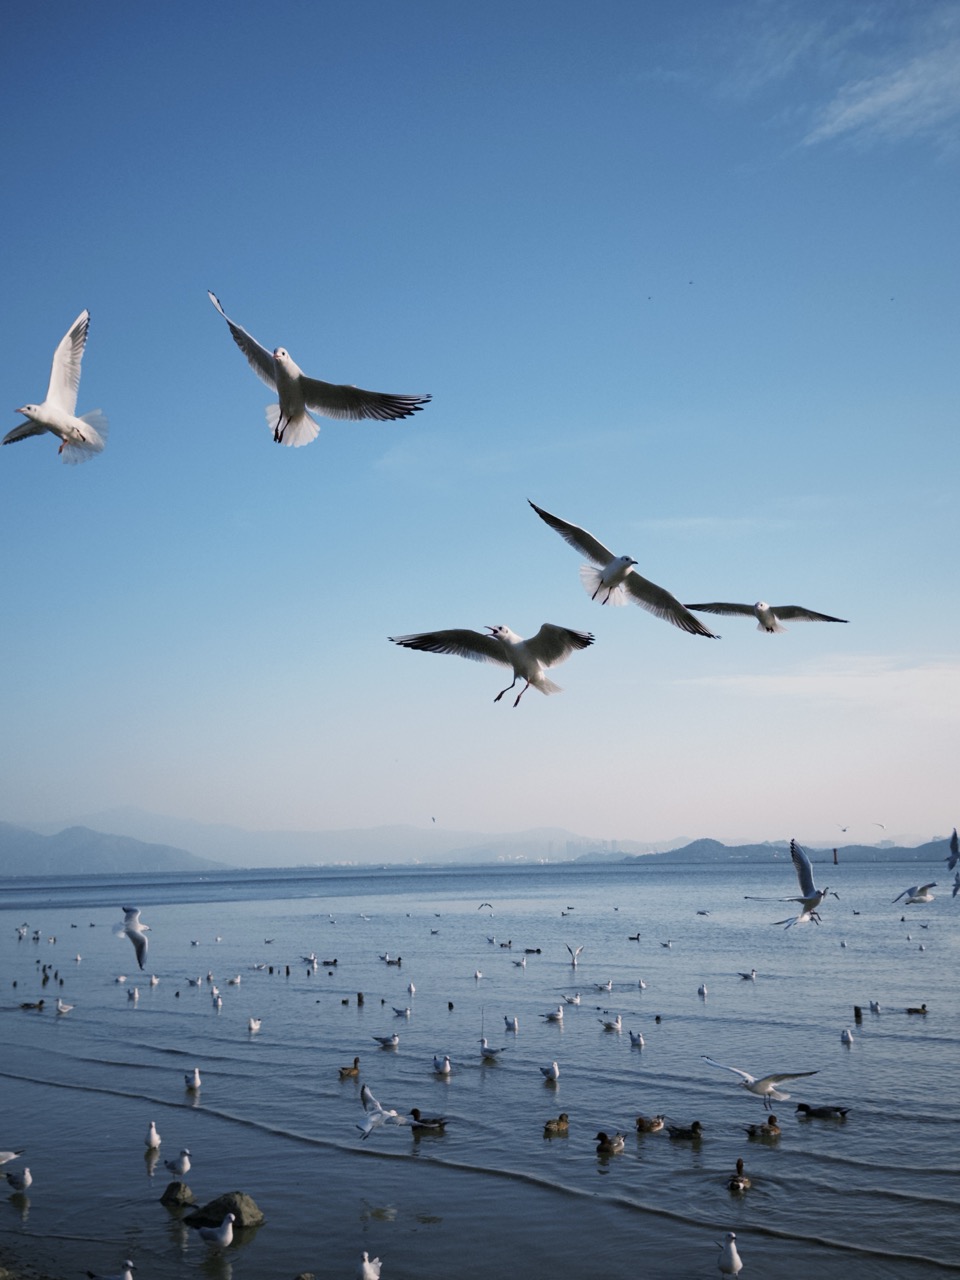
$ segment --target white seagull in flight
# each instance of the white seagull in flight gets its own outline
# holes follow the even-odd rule
[[[545,622],[535,636],[526,640],[505,626],[488,626],[489,635],[466,629],[455,629],[393,637],[388,637],[392,642],[407,648],[426,652],[447,653],[476,661],[493,662],[513,669],[514,678],[510,685],[500,691],[493,701],[498,701],[521,679],[526,682],[513,705],[518,706],[523,694],[532,685],[545,695],[561,692],[561,688],[545,677],[546,670],[566,660],[573,651],[583,649],[594,642],[593,635]]]
[[[927,903],[933,901],[936,896],[929,892],[938,882],[930,882],[923,885],[915,885],[905,890],[891,902],[895,903],[906,896],[906,905]]]
[[[811,864],[808,857],[795,840],[791,838],[790,847],[791,857],[798,879],[800,895],[776,900],[801,903],[802,911],[796,916],[772,923],[785,924],[788,928],[794,924],[811,922],[820,923],[820,918],[817,910],[829,893],[839,900],[839,895],[827,887],[821,890],[816,888]],[[767,900],[748,895],[744,896],[753,900]]]
[[[636,604],[687,632],[711,638],[718,638],[696,618],[670,592],[639,575],[633,567],[639,562],[626,555],[616,556],[587,531],[545,511],[528,499],[533,510],[567,542],[594,563],[581,567],[580,574],[584,587],[594,600],[600,598],[600,603],[621,606],[626,604],[629,596]]]
[[[124,915],[124,923],[117,926],[117,933],[126,935],[133,944],[139,967],[143,971],[148,948],[148,941],[144,933],[149,930],[150,926],[140,921],[140,909],[132,907],[123,907]]]
[[[366,419],[393,420],[408,417],[430,401],[430,396],[394,394],[369,391],[349,385],[338,385],[306,377],[284,348],[278,346],[271,354],[241,327],[227,317],[216,295],[207,291],[212,303],[225,320],[236,343],[259,378],[278,393],[279,403],[267,406],[266,417],[275,442],[294,447],[309,444],[321,430],[308,411],[312,410],[328,418],[356,420]]]
[[[958,833],[955,827],[950,840],[950,851],[946,858],[948,871],[952,871],[960,860],[960,839],[958,839]]]
[[[763,1099],[765,1108],[770,1111],[772,1101],[781,1101],[789,1099],[790,1095],[780,1092],[775,1086],[783,1081],[817,1074],[817,1071],[772,1074],[758,1079],[741,1069],[720,1063],[705,1055],[701,1055],[702,1059],[713,1065],[735,1073],[741,1077],[741,1084],[744,1089]]]
[[[76,464],[103,450],[108,431],[108,422],[101,410],[93,410],[79,417],[75,415],[82,360],[89,327],[90,314],[84,309],[55,349],[46,397],[41,405],[27,403],[15,411],[27,417],[28,421],[15,427],[4,436],[1,443],[5,445],[48,432],[61,438],[59,452],[65,463]]]
[[[753,616],[758,620],[757,630],[769,633],[779,633],[787,629],[779,624],[781,620],[812,621],[847,623],[847,620],[816,612],[797,605],[773,606],[759,600],[755,605],[717,602],[692,604],[685,606],[690,610],[707,612],[724,615]]]
[[[384,1108],[372,1094],[368,1086],[364,1083],[361,1087],[361,1101],[367,1116],[365,1124],[356,1126],[361,1130],[363,1140],[367,1139],[374,1129],[387,1122],[399,1125],[405,1124],[406,1120],[394,1109]]]

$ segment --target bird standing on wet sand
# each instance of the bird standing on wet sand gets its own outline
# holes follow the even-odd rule
[[[741,1086],[746,1090],[763,1099],[765,1108],[770,1111],[772,1102],[787,1100],[790,1095],[779,1092],[775,1086],[783,1081],[817,1074],[817,1070],[792,1073],[780,1073],[768,1075],[759,1079],[738,1068],[719,1063],[706,1055],[701,1055],[702,1059],[710,1064],[732,1072],[741,1077]]]
[[[99,409],[78,417],[75,414],[82,360],[89,328],[90,314],[84,309],[55,349],[46,397],[40,405],[28,403],[15,411],[26,416],[28,420],[7,432],[0,443],[5,445],[48,432],[61,439],[59,451],[64,463],[79,464],[104,449],[108,430],[107,418]]]
[[[546,670],[566,660],[572,652],[588,647],[594,640],[593,635],[545,622],[534,637],[525,639],[505,626],[488,626],[489,636],[466,628],[388,637],[390,641],[406,648],[420,651],[451,654],[472,660],[490,662],[513,668],[514,680],[496,695],[494,702],[499,701],[521,679],[526,682],[513,704],[517,708],[523,695],[531,685],[547,696],[563,690],[545,676]]]
[[[626,605],[628,599],[660,618],[689,633],[711,638],[718,638],[710,631],[670,592],[639,575],[633,567],[639,562],[626,555],[616,556],[587,531],[545,511],[528,499],[529,504],[537,514],[567,542],[594,563],[580,567],[581,581],[593,600],[616,606]]]
[[[310,443],[321,430],[308,411],[312,410],[328,418],[353,420],[374,419],[385,421],[405,418],[418,411],[432,398],[428,395],[405,395],[367,391],[354,386],[333,384],[306,377],[284,348],[278,347],[271,354],[241,327],[228,318],[215,294],[207,291],[212,303],[225,320],[236,343],[259,378],[278,393],[279,403],[267,406],[266,413],[268,425],[276,443],[297,447]]]

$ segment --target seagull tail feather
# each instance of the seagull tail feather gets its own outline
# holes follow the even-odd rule
[[[320,427],[307,412],[303,411],[299,417],[285,423],[282,427],[282,439],[278,442],[291,447],[300,447],[311,443],[319,433]],[[267,404],[265,412],[268,427],[274,437],[281,424],[281,412],[279,403]]]
[[[627,592],[622,584],[612,589],[608,589],[602,585],[603,569],[585,563],[579,570],[581,581],[587,593],[599,603],[615,606],[625,606],[628,602]]]

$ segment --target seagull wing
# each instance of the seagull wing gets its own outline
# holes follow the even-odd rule
[[[807,1071],[796,1073],[785,1073],[771,1074],[763,1077],[756,1082],[761,1085],[772,1084],[776,1084],[786,1080],[808,1076],[819,1073],[816,1071]]]
[[[492,662],[512,668],[513,663],[504,645],[495,637],[466,629],[454,629],[427,633],[423,633],[387,638],[403,647],[420,651],[451,654],[472,660]]]
[[[637,603],[648,611],[687,632],[713,638],[718,638],[693,616],[689,609],[668,591],[648,580],[631,567],[624,581],[623,585]]]
[[[378,1113],[383,1114],[383,1109],[381,1105],[375,1098],[367,1085],[363,1084],[361,1088],[361,1092],[360,1097],[364,1110],[369,1113]]]
[[[713,1065],[735,1073],[742,1077],[745,1083],[750,1084],[756,1083],[755,1077],[740,1069],[726,1064],[722,1064],[705,1055],[701,1055],[702,1059]]]
[[[894,899],[893,898],[892,903],[895,903],[907,895],[912,893],[914,891],[909,888],[905,890]]]
[[[546,523],[561,535],[565,541],[597,565],[604,567],[615,558],[614,554],[587,531],[545,511],[528,499],[529,504]]]
[[[30,420],[13,428],[5,435],[0,443],[4,445],[46,433],[47,428]]]
[[[247,359],[252,369],[263,382],[276,391],[275,363],[272,355],[241,327],[231,320],[224,311],[217,297],[208,289],[208,297],[225,320],[236,343]]]
[[[125,931],[133,944],[139,967],[143,971],[144,963],[148,949],[148,941],[144,933],[138,928],[134,928],[128,927]]]
[[[715,614],[745,616],[754,617],[754,609],[752,605],[720,602],[689,604],[683,607],[690,610],[710,612]]]
[[[594,636],[590,633],[586,633],[551,624],[544,623],[536,635],[526,642],[526,649],[546,667],[551,667],[565,661],[573,651],[583,649],[594,643]]]
[[[792,861],[796,871],[801,892],[806,897],[811,897],[817,894],[811,865],[807,856],[795,840],[791,840],[790,850]]]
[[[384,421],[406,418],[419,410],[432,399],[430,395],[407,395],[375,392],[344,384],[334,384],[301,376],[300,384],[306,406],[329,418],[350,420],[373,419]]]
[[[81,363],[88,332],[90,316],[88,310],[83,310],[56,348],[53,358],[49,383],[46,398],[47,402],[72,415],[75,411],[81,370]]]
[[[924,894],[932,888],[937,886],[937,882],[930,882],[919,887],[916,892],[919,894]]]
[[[771,610],[779,619],[808,620],[843,623],[847,623],[847,620],[820,613],[799,606],[792,605],[788,606],[771,606]]]
[[[947,858],[948,866],[948,870],[953,870],[960,858],[960,839],[956,828],[954,828],[950,841],[950,852]]]

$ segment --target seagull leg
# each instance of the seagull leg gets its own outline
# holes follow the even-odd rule
[[[511,684],[501,691],[496,696],[494,700],[496,702],[500,700],[504,695],[514,687],[519,677],[515,675],[514,679]]]
[[[518,706],[521,699],[523,695],[530,686],[530,682],[527,681],[520,693],[517,697],[514,703],[514,709]]]

